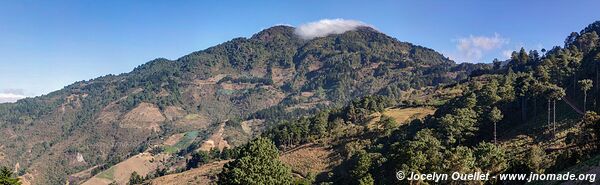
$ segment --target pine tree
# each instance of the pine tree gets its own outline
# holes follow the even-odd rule
[[[399,156],[398,161],[402,161],[402,166],[399,166],[401,169],[418,173],[424,173],[438,171],[442,170],[443,163],[444,157],[442,151],[443,151],[443,147],[441,143],[434,135],[433,131],[430,129],[424,129],[417,132],[413,139],[407,143],[405,148],[398,149]]]
[[[553,133],[556,133],[556,100],[561,100],[566,94],[564,89],[553,84],[549,84],[548,87],[546,95],[548,99],[549,115],[550,117],[550,102],[554,103],[553,104],[552,112],[553,114],[553,129]]]
[[[444,164],[445,171],[465,173],[472,172],[475,166],[475,159],[473,155],[473,151],[468,147],[463,146],[459,146],[445,151]]]
[[[329,113],[326,111],[321,111],[311,120],[310,127],[310,135],[311,133],[313,139],[317,139],[322,137],[326,134],[328,122]]]
[[[199,151],[192,154],[192,158],[188,161],[187,160],[186,169],[198,168],[197,167],[208,162],[211,158],[211,157],[208,153],[208,152],[203,151]]]
[[[503,98],[498,95],[499,84],[497,80],[493,79],[483,86],[483,88],[477,93],[477,97],[479,98],[478,102],[480,101],[481,104],[486,105],[492,105],[496,103],[502,99]]]
[[[593,81],[589,79],[586,79],[578,81],[579,85],[580,85],[580,89],[583,91],[584,95],[583,105],[583,109],[584,113],[586,111],[587,99],[587,91],[591,89],[593,86]]]
[[[128,185],[135,185],[143,183],[143,179],[135,170],[131,175],[129,180]]]
[[[357,185],[358,184],[362,184],[366,185],[369,184],[373,184],[373,179],[369,171],[371,167],[372,160],[368,153],[362,150],[361,151],[354,155],[353,160],[354,164],[353,168],[350,172],[353,178],[354,176],[358,181]]]
[[[521,106],[521,121],[526,121],[527,115],[527,108],[526,108],[528,96],[530,89],[531,84],[533,83],[533,79],[531,75],[528,75],[517,78],[516,83],[516,88],[515,90],[517,94],[520,98]]]
[[[477,123],[478,114],[471,108],[458,108],[454,110],[453,114],[447,114],[438,120],[448,139],[447,141],[451,144],[459,144],[469,138],[475,134],[473,133],[479,129],[474,125]]]
[[[478,144],[474,150],[474,154],[476,159],[476,166],[480,168],[485,172],[489,172],[492,174],[496,174],[501,173],[508,168],[508,160],[506,157],[506,151],[501,147],[490,143],[485,142]]]
[[[544,173],[545,169],[549,167],[550,163],[549,159],[544,150],[540,147],[534,144],[526,154],[525,158],[526,160],[526,164],[529,169],[529,171],[531,171],[535,173]]]
[[[533,109],[534,116],[536,116],[538,111],[537,110],[538,106],[537,105],[537,101],[540,96],[543,96],[544,92],[546,89],[546,87],[543,82],[536,80],[535,80],[531,86],[529,90],[530,90],[530,96],[532,97],[533,101]]]
[[[276,147],[270,139],[262,137],[260,137],[244,145],[240,152],[240,158],[230,162],[225,165],[222,172],[219,175],[218,184],[242,184],[246,185],[269,184],[292,184],[292,178],[291,169],[279,161],[279,153]]]
[[[493,107],[491,111],[490,111],[488,115],[488,119],[493,123],[493,132],[494,144],[497,144],[497,124],[503,117],[502,113],[497,107]]]

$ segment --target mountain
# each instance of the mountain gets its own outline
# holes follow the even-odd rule
[[[141,65],[130,72],[118,75],[108,75],[87,81],[76,82],[57,91],[39,97],[23,99],[15,103],[0,104],[0,165],[15,167],[17,172],[28,182],[35,184],[60,184],[68,181],[82,182],[70,175],[87,169],[94,174],[139,153],[153,149],[169,138],[178,134],[188,140],[177,147],[163,148],[170,153],[185,151],[189,147],[200,147],[206,139],[216,139],[217,145],[206,145],[208,149],[215,147],[221,149],[240,145],[282,120],[295,118],[327,108],[345,105],[353,99],[369,95],[378,94],[394,97],[396,101],[409,101],[405,93],[438,85],[453,83],[467,78],[470,72],[489,67],[485,65],[457,64],[433,50],[397,40],[369,27],[360,27],[351,31],[305,41],[296,35],[293,27],[276,26],[264,30],[248,38],[238,38],[201,51],[194,52],[175,60],[159,58]],[[419,100],[423,103],[436,103]]]
[[[574,32],[567,37],[563,46],[541,51],[521,49],[512,53],[512,57],[505,62],[495,61],[493,67],[472,72],[469,78],[455,83],[405,92],[401,95],[415,95],[412,100],[426,99],[430,102],[411,101],[386,93],[356,98],[344,106],[324,108],[310,115],[283,120],[263,131],[260,137],[233,149],[220,152],[209,152],[197,151],[187,161],[192,167],[166,174],[149,174],[143,183],[158,184],[213,183],[226,184],[296,184],[595,184],[595,176],[600,168],[600,105],[600,90],[598,84],[600,77],[600,21],[596,21],[579,32]],[[488,178],[477,180],[464,179],[452,180],[409,180],[402,178],[411,173],[428,174],[457,174],[489,174]],[[515,180],[506,180],[506,174],[574,174],[578,179]]]

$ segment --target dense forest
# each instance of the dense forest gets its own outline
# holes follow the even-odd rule
[[[559,173],[593,158],[597,158],[600,133],[600,117],[597,113],[600,109],[597,102],[600,97],[598,85],[600,57],[600,42],[597,34],[600,30],[600,22],[595,22],[578,33],[574,31],[565,41],[564,46],[542,51],[521,49],[512,53],[512,57],[502,65],[500,61],[494,61],[493,67],[474,72],[468,80],[445,86],[452,89],[462,85],[462,94],[450,99],[437,107],[435,114],[400,125],[388,117],[382,116],[377,123],[383,127],[374,129],[367,126],[374,113],[382,112],[389,106],[415,106],[400,102],[388,94],[370,96],[353,101],[347,106],[318,112],[313,116],[282,122],[265,132],[256,142],[264,143],[266,137],[279,149],[284,151],[306,143],[319,143],[332,146],[344,157],[343,162],[327,175],[305,179],[293,183],[374,184],[396,184],[395,172],[399,171],[419,173],[488,172],[492,175],[503,173]],[[236,164],[241,162],[240,158],[226,167],[219,177],[219,184],[258,184],[272,182],[272,179],[253,178],[262,173]],[[475,181],[461,181],[443,182],[423,181],[419,183],[478,184],[520,184],[526,182],[501,182],[496,179],[485,182]],[[289,180],[280,179],[281,184],[292,184]],[[246,156],[260,158],[262,155],[248,154]],[[261,164],[259,159],[254,164],[259,169]],[[408,184],[416,183],[404,180],[400,182]],[[277,160],[278,156],[271,156],[270,160]],[[286,167],[277,167],[285,172]],[[525,135],[527,139],[516,137]]]

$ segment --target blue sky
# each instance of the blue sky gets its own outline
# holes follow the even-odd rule
[[[0,95],[5,94],[24,96],[35,96],[48,93],[80,80],[88,80],[102,75],[129,72],[136,66],[158,57],[174,59],[191,52],[204,49],[236,37],[248,37],[261,30],[277,24],[288,24],[296,26],[315,21],[338,18],[361,21],[374,26],[380,31],[401,40],[432,48],[460,62],[489,62],[494,58],[505,59],[505,52],[522,47],[529,49],[549,48],[555,45],[561,45],[565,37],[571,32],[580,30],[600,17],[597,9],[600,5],[600,1],[569,1],[565,0],[547,1],[423,1],[314,1],[310,0],[296,1],[164,1],[95,1],[89,0],[65,1],[0,0]]]

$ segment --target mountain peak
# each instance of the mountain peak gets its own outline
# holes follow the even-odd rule
[[[325,37],[334,34],[342,34],[349,31],[372,32],[381,33],[369,25],[365,23],[359,21],[338,19],[326,19],[301,25],[297,27],[294,27],[286,25],[277,25],[263,30],[252,36],[251,39],[266,41],[271,41],[275,38],[279,37],[288,38],[300,38],[304,40],[309,40],[320,37]]]
[[[371,32],[382,33],[380,32],[374,28],[369,26],[359,26],[355,29],[358,31]]]
[[[275,38],[279,37],[290,38],[297,37],[294,33],[294,27],[283,25],[277,25],[263,30],[253,35],[251,38],[252,39],[260,40],[265,41],[271,41]]]
[[[366,27],[371,26],[363,22],[355,20],[335,19],[325,19],[317,21],[304,24],[295,29],[295,33],[302,39],[309,40],[320,37],[325,37],[329,35],[336,34],[342,34],[346,32],[355,30],[360,27]]]

